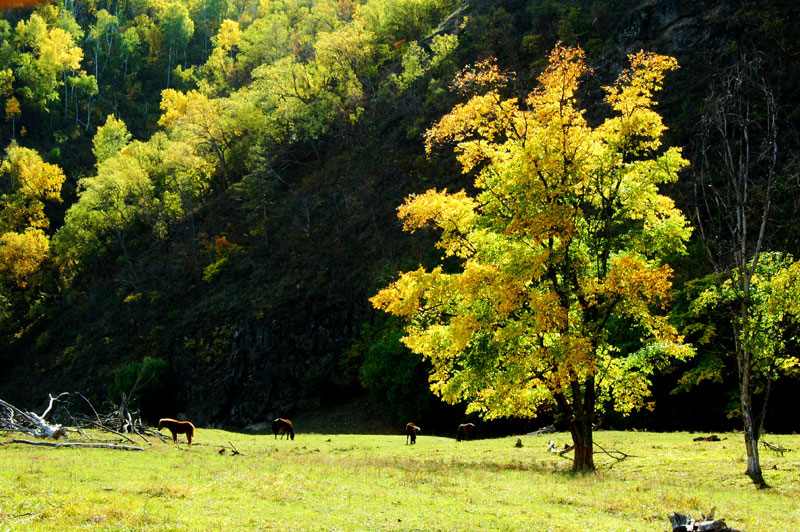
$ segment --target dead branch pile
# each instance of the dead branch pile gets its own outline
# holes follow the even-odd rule
[[[552,425],[545,426],[532,432],[525,434],[529,436],[534,435],[538,435],[555,433],[557,431],[555,426],[551,424]]]
[[[65,392],[55,397],[50,394],[48,406],[41,415],[31,412],[27,412],[5,401],[0,398],[0,432],[15,432],[39,439],[56,439],[67,438],[70,432],[79,433],[86,438],[95,438],[86,433],[85,429],[93,428],[112,434],[118,442],[121,439],[135,444],[134,436],[151,445],[147,436],[153,436],[165,441],[164,437],[158,432],[144,426],[137,412],[129,412],[125,400],[121,406],[115,406],[113,411],[102,414],[97,411],[88,399],[79,393],[73,394],[82,400],[92,413],[90,415],[70,413],[69,409],[62,406],[62,415],[70,420],[73,426],[68,427],[46,420],[57,402],[66,403],[69,393]],[[99,443],[86,442],[80,443],[52,443],[19,439],[12,439],[2,445],[13,443],[59,447],[96,447],[129,450],[142,450],[142,448],[105,442]]]
[[[696,520],[689,516],[677,512],[669,515],[669,519],[672,526],[672,532],[741,532],[743,531],[728,527],[723,519],[714,519],[714,508],[711,509],[709,516],[703,516],[701,520]]]
[[[56,401],[67,393],[63,393],[56,397],[49,395],[49,404],[45,411],[40,415],[33,412],[26,412],[5,401],[0,400],[0,430],[16,432],[20,432],[38,438],[50,438],[57,439],[68,436],[65,428],[58,424],[50,424],[45,419]]]

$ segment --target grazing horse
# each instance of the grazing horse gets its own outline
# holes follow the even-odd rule
[[[272,423],[272,430],[275,435],[276,440],[278,432],[281,432],[281,438],[282,440],[284,435],[288,435],[294,441],[295,433],[291,421],[287,419],[280,418],[276,418]]]
[[[416,444],[416,435],[421,429],[417,426],[410,422],[406,426],[407,444]]]
[[[462,424],[458,426],[457,431],[457,441],[459,442],[463,440],[471,439],[475,428],[475,425],[472,423],[465,423],[467,424]]]
[[[191,443],[195,428],[193,424],[187,421],[180,421],[169,418],[163,418],[159,420],[158,429],[159,431],[166,427],[172,434],[174,443],[177,443],[177,434],[186,434],[189,446]]]

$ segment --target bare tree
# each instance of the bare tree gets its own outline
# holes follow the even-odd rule
[[[764,73],[764,61],[760,55],[741,53],[731,65],[718,75],[705,102],[698,153],[695,163],[695,212],[697,228],[719,284],[728,279],[736,293],[737,304],[731,307],[730,318],[734,334],[734,347],[739,380],[739,395],[747,457],[747,474],[758,487],[766,487],[760,464],[758,446],[768,397],[762,393],[763,404],[759,414],[754,406],[753,387],[753,350],[745,339],[751,336],[752,280],[767,241],[779,155],[778,109],[774,92]]]

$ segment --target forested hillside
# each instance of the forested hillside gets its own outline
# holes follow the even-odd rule
[[[405,323],[372,308],[369,299],[404,271],[440,264],[457,271],[458,259],[441,255],[435,230],[404,233],[396,211],[406,197],[432,189],[473,190],[450,148],[425,151],[425,132],[464,99],[450,84],[461,69],[491,56],[502,71],[516,73],[502,94],[522,98],[534,88],[555,43],[583,47],[590,69],[580,95],[591,123],[606,118],[603,91],[627,65],[626,56],[641,49],[675,57],[681,68],[667,74],[657,108],[666,125],[665,144],[680,147],[689,163],[676,182],[662,187],[694,227],[686,252],[669,257],[674,274],[670,319],[696,354],[654,376],[655,409],[628,417],[608,414],[607,424],[668,428],[738,427],[737,322],[725,321],[727,309],[738,306],[736,263],[752,264],[753,235],[764,257],[751,284],[770,295],[767,284],[798,256],[800,81],[800,44],[793,32],[800,8],[791,0],[706,2],[585,0],[565,1],[359,0],[72,0],[4,10],[0,23],[0,100],[2,104],[0,194],[0,398],[33,409],[52,392],[79,391],[97,405],[119,404],[125,394],[147,419],[184,413],[198,424],[238,427],[330,406],[364,394],[389,423],[461,419],[464,406],[445,407],[428,391],[428,365],[399,342]],[[772,396],[765,430],[798,430],[797,420],[786,419],[787,405],[797,401],[797,323],[764,298],[756,321],[763,330],[753,368],[754,398]],[[747,203],[735,203],[741,189],[723,187],[727,174],[750,179]],[[754,222],[745,240],[735,221],[752,215]]]

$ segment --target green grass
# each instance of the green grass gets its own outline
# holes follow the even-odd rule
[[[420,434],[417,445],[405,445],[405,436],[298,434],[296,441],[274,440],[272,435],[249,435],[199,428],[192,447],[155,442],[142,453],[104,449],[47,448],[13,444],[0,447],[0,531],[262,531],[276,529],[284,531],[491,531],[668,531],[668,513],[678,511],[696,516],[716,505],[716,514],[730,526],[749,532],[797,532],[800,528],[800,435],[767,436],[768,441],[794,450],[782,456],[764,450],[761,460],[770,489],[757,491],[743,474],[745,457],[741,434],[727,434],[722,442],[694,442],[689,433],[597,432],[596,439],[601,445],[633,455],[620,463],[598,453],[596,474],[576,475],[569,472],[571,462],[546,451],[547,440],[566,443],[567,435],[522,436],[523,448],[515,448],[516,437],[463,442]],[[217,453],[230,440],[243,455]]]

